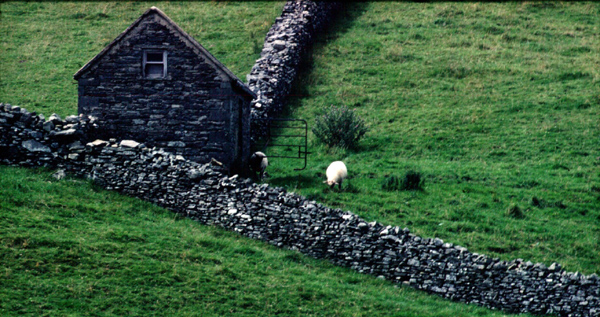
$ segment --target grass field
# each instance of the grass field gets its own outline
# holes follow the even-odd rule
[[[290,189],[329,205],[353,211],[367,219],[409,228],[420,236],[435,236],[478,252],[508,260],[518,258],[549,264],[557,260],[570,271],[600,272],[600,20],[600,6],[596,3],[410,3],[378,2],[353,4],[331,31],[321,37],[313,52],[313,67],[301,76],[292,100],[289,116],[307,119],[310,124],[331,105],[348,105],[370,124],[370,131],[355,150],[328,149],[312,140],[308,168],[299,173],[289,167],[303,165],[297,161],[272,160],[270,183]],[[384,179],[392,175],[402,177],[411,169],[425,177],[424,191],[385,192],[381,189]],[[350,174],[349,185],[343,192],[332,192],[321,183],[328,164],[335,160],[345,161]],[[516,207],[524,214],[522,219],[510,216],[509,210]]]
[[[52,171],[23,169],[0,166],[0,272],[0,316],[295,316],[507,316],[484,308],[451,302],[407,287],[397,287],[391,283],[303,256],[296,252],[283,250],[222,230],[202,225],[145,202],[104,190],[85,181],[70,178],[57,181],[51,176]]]
[[[435,236],[478,252],[508,260],[518,258],[547,263],[557,261],[571,271],[600,272],[600,58],[600,5],[593,3],[411,3],[379,2],[351,4],[328,33],[320,36],[312,54],[312,67],[301,74],[287,115],[308,120],[309,124],[331,104],[353,107],[370,124],[370,131],[355,150],[328,149],[314,142],[311,134],[308,169],[294,172],[299,162],[273,159],[266,182],[292,190],[334,207],[350,210],[367,219],[405,227],[422,236]],[[99,189],[81,180],[53,181],[50,171],[1,167],[0,263],[0,298],[0,314],[97,315],[233,314],[297,315],[498,316],[502,314],[485,309],[456,304],[288,252],[178,218],[161,209]],[[34,3],[10,2],[2,3],[0,50],[0,100],[48,115],[55,112],[63,116],[76,113],[77,85],[71,76],[147,9],[148,3]],[[264,35],[281,9],[282,3],[209,2],[155,4],[243,80],[258,56]],[[423,191],[381,191],[384,178],[391,175],[402,176],[410,169],[420,172],[426,180]],[[343,192],[329,191],[322,182],[328,163],[340,159],[345,160],[351,176]],[[508,211],[517,206],[525,218],[512,218]]]

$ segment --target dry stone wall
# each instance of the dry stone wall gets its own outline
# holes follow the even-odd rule
[[[299,251],[307,255],[410,286],[457,301],[481,305],[510,312],[526,312],[567,316],[600,316],[600,278],[595,274],[588,275],[566,272],[556,262],[549,266],[519,259],[509,262],[470,252],[466,248],[448,243],[436,238],[423,238],[410,233],[408,229],[367,222],[351,212],[330,208],[283,189],[253,183],[236,175],[229,177],[210,164],[201,165],[156,148],[149,148],[135,141],[99,140],[87,140],[87,133],[94,128],[94,119],[83,116],[70,116],[63,120],[54,115],[47,119],[18,107],[0,104],[0,164],[20,166],[42,166],[61,169],[76,175],[93,179],[103,187],[154,203],[205,224],[215,225],[281,247]]]
[[[300,67],[302,58],[310,47],[317,32],[325,27],[333,19],[335,14],[342,7],[341,3],[334,2],[288,1],[285,5],[281,16],[276,19],[266,36],[260,58],[256,62],[247,78],[249,88],[258,95],[251,103],[252,111],[252,135],[254,139],[260,138],[266,134],[266,127],[267,119],[276,115],[281,112],[285,101],[291,92],[292,84],[295,79]]]

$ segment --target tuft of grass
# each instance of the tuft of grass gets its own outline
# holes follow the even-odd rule
[[[400,189],[403,190],[421,190],[423,189],[424,181],[425,181],[421,174],[421,173],[410,170],[405,174],[400,185]]]
[[[382,183],[382,189],[386,191],[411,190],[423,190],[425,179],[420,173],[412,170],[410,170],[405,173],[403,177],[401,178],[395,175],[385,177]]]
[[[517,219],[521,219],[525,218],[525,215],[519,206],[515,204],[513,204],[509,206],[507,210],[507,215],[510,217]]]
[[[396,191],[400,189],[401,181],[399,177],[395,175],[390,175],[392,176],[385,177],[382,183],[382,184],[381,188],[386,191]]]

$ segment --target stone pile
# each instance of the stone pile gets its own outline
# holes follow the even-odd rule
[[[135,141],[121,140],[86,140],[87,131],[93,127],[93,118],[71,116],[64,120],[54,116],[47,120],[18,107],[0,104],[0,163],[21,166],[43,166],[62,169],[70,173],[93,179],[103,187],[146,200],[206,224],[216,225],[277,246],[294,250],[369,274],[407,285],[457,301],[481,305],[510,312],[526,312],[567,316],[600,316],[600,278],[595,274],[588,275],[566,272],[556,262],[549,266],[519,259],[509,262],[470,252],[465,248],[434,238],[423,238],[410,233],[408,229],[367,222],[351,212],[330,208],[280,188],[271,187],[266,184],[258,185],[236,175],[229,177],[210,163],[202,165],[155,148],[149,148]]]
[[[299,69],[301,60],[311,45],[314,37],[318,31],[323,29],[341,7],[341,3],[330,2],[288,1],[285,5],[281,16],[277,18],[266,36],[261,56],[256,62],[247,78],[249,88],[258,95],[251,103],[252,113],[252,136],[255,140],[267,134],[266,128],[267,119],[281,112],[285,100],[288,96]]]
[[[54,167],[65,158],[78,159],[77,150],[83,149],[87,137],[97,126],[94,118],[83,116],[69,116],[63,120],[58,115],[54,114],[47,119],[42,115],[37,115],[17,106],[0,103],[0,124],[2,128],[0,136],[0,156],[3,160],[2,163],[15,165],[10,162],[18,162],[18,165],[30,167],[38,166],[49,167]]]

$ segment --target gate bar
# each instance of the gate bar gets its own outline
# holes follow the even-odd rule
[[[293,170],[304,170],[307,166],[307,155],[311,153],[308,150],[308,143],[307,139],[308,133],[308,126],[307,121],[303,119],[281,118],[268,118],[262,119],[262,118],[258,120],[268,120],[268,133],[267,140],[263,147],[263,152],[268,146],[293,147],[298,147],[298,156],[273,155],[269,155],[269,157],[286,158],[302,158],[302,154],[304,157],[304,166],[301,168],[296,168]],[[304,145],[299,145],[295,144],[291,145],[280,144],[276,144],[268,145],[272,137],[304,137]],[[271,128],[290,129],[304,129],[304,135],[288,135],[280,134],[271,135]],[[294,121],[298,121],[303,123],[304,127],[287,127],[284,125],[272,125],[273,122],[291,122]]]

